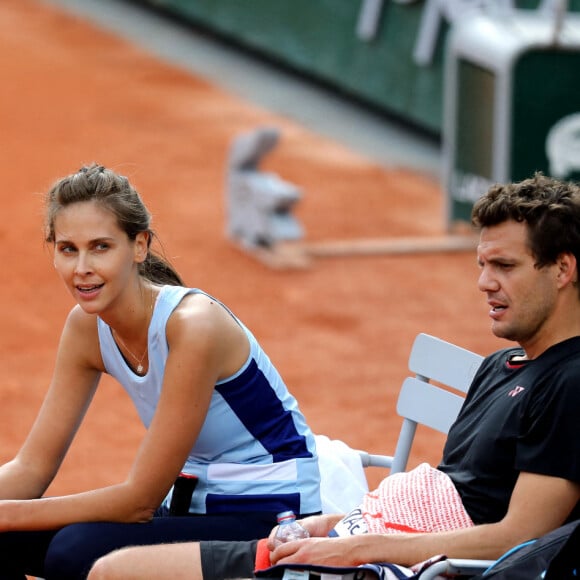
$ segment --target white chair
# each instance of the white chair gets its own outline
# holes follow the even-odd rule
[[[420,424],[446,434],[461,408],[465,395],[478,368],[483,360],[482,356],[433,336],[422,333],[416,337],[411,350],[408,366],[413,375],[404,380],[398,397],[396,409],[398,414],[403,420],[395,451],[393,456],[373,454],[357,449],[363,467],[378,467],[389,468],[391,474],[404,471],[407,465],[417,427]],[[450,576],[468,576],[480,573],[489,567],[493,562],[481,560],[449,559],[434,564],[421,575],[421,580],[433,580],[443,574]]]
[[[405,379],[400,390],[396,408],[398,414],[403,420],[395,451],[393,456],[377,455],[359,451],[363,466],[386,467],[392,473],[403,472],[406,468],[417,427],[420,424],[446,434],[461,408],[465,395],[478,368],[483,360],[482,356],[433,336],[421,333],[414,340],[409,359],[409,369],[415,375]]]
[[[446,434],[457,416],[471,382],[483,359],[482,356],[433,336],[422,333],[416,337],[411,350],[408,366],[415,376],[406,378],[400,390],[396,410],[403,420],[393,458],[360,452],[363,465],[390,467],[390,473],[405,471],[418,423]],[[421,575],[421,580],[433,580],[441,575],[450,576],[468,576],[481,573],[494,562],[483,560],[449,559],[434,564]]]

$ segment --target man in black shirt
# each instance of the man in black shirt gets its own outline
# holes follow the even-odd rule
[[[580,188],[572,183],[561,182],[539,175],[520,183],[494,186],[474,205],[472,219],[481,232],[477,255],[481,272],[477,286],[486,295],[493,334],[519,344],[518,348],[508,348],[486,358],[476,375],[458,419],[451,428],[438,470],[449,476],[473,525],[459,529],[421,533],[367,534],[328,538],[328,533],[343,516],[323,515],[302,520],[312,537],[271,548],[270,563],[304,563],[334,566],[356,565],[367,562],[392,562],[408,566],[440,553],[455,558],[494,559],[521,542],[537,537],[580,515],[580,440],[577,425],[580,409],[580,287],[578,283],[580,256]],[[154,578],[211,578],[252,576],[255,546],[243,543],[216,546],[206,542],[134,548],[120,551],[98,561],[88,580],[138,579],[144,571]]]

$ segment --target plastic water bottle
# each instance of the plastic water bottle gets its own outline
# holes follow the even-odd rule
[[[296,521],[296,517],[293,511],[287,511],[277,514],[278,528],[274,540],[275,546],[286,542],[310,537],[308,531]]]

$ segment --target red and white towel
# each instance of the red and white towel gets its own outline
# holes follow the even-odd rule
[[[424,463],[410,471],[394,474],[384,479],[377,489],[366,494],[360,506],[351,512],[337,524],[332,535],[350,535],[364,533],[388,534],[406,532],[438,532],[466,528],[474,525],[470,517],[463,506],[461,499],[451,479],[444,473]]]

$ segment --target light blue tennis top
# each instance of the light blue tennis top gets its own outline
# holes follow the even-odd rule
[[[203,427],[183,467],[183,472],[197,476],[199,480],[191,501],[190,513],[209,514],[248,511],[278,512],[290,509],[302,514],[320,511],[320,479],[314,438],[294,398],[287,389],[281,377],[251,332],[223,305],[246,333],[250,346],[250,353],[246,362],[234,375],[216,383]],[[162,388],[168,349],[166,334],[167,321],[184,296],[190,293],[202,293],[202,290],[164,285],[159,293],[148,332],[149,369],[145,376],[139,376],[129,367],[113,339],[110,327],[99,318],[98,329],[100,348],[106,371],[120,382],[131,398],[145,427],[149,426],[154,415]],[[171,491],[163,502],[169,506]]]

